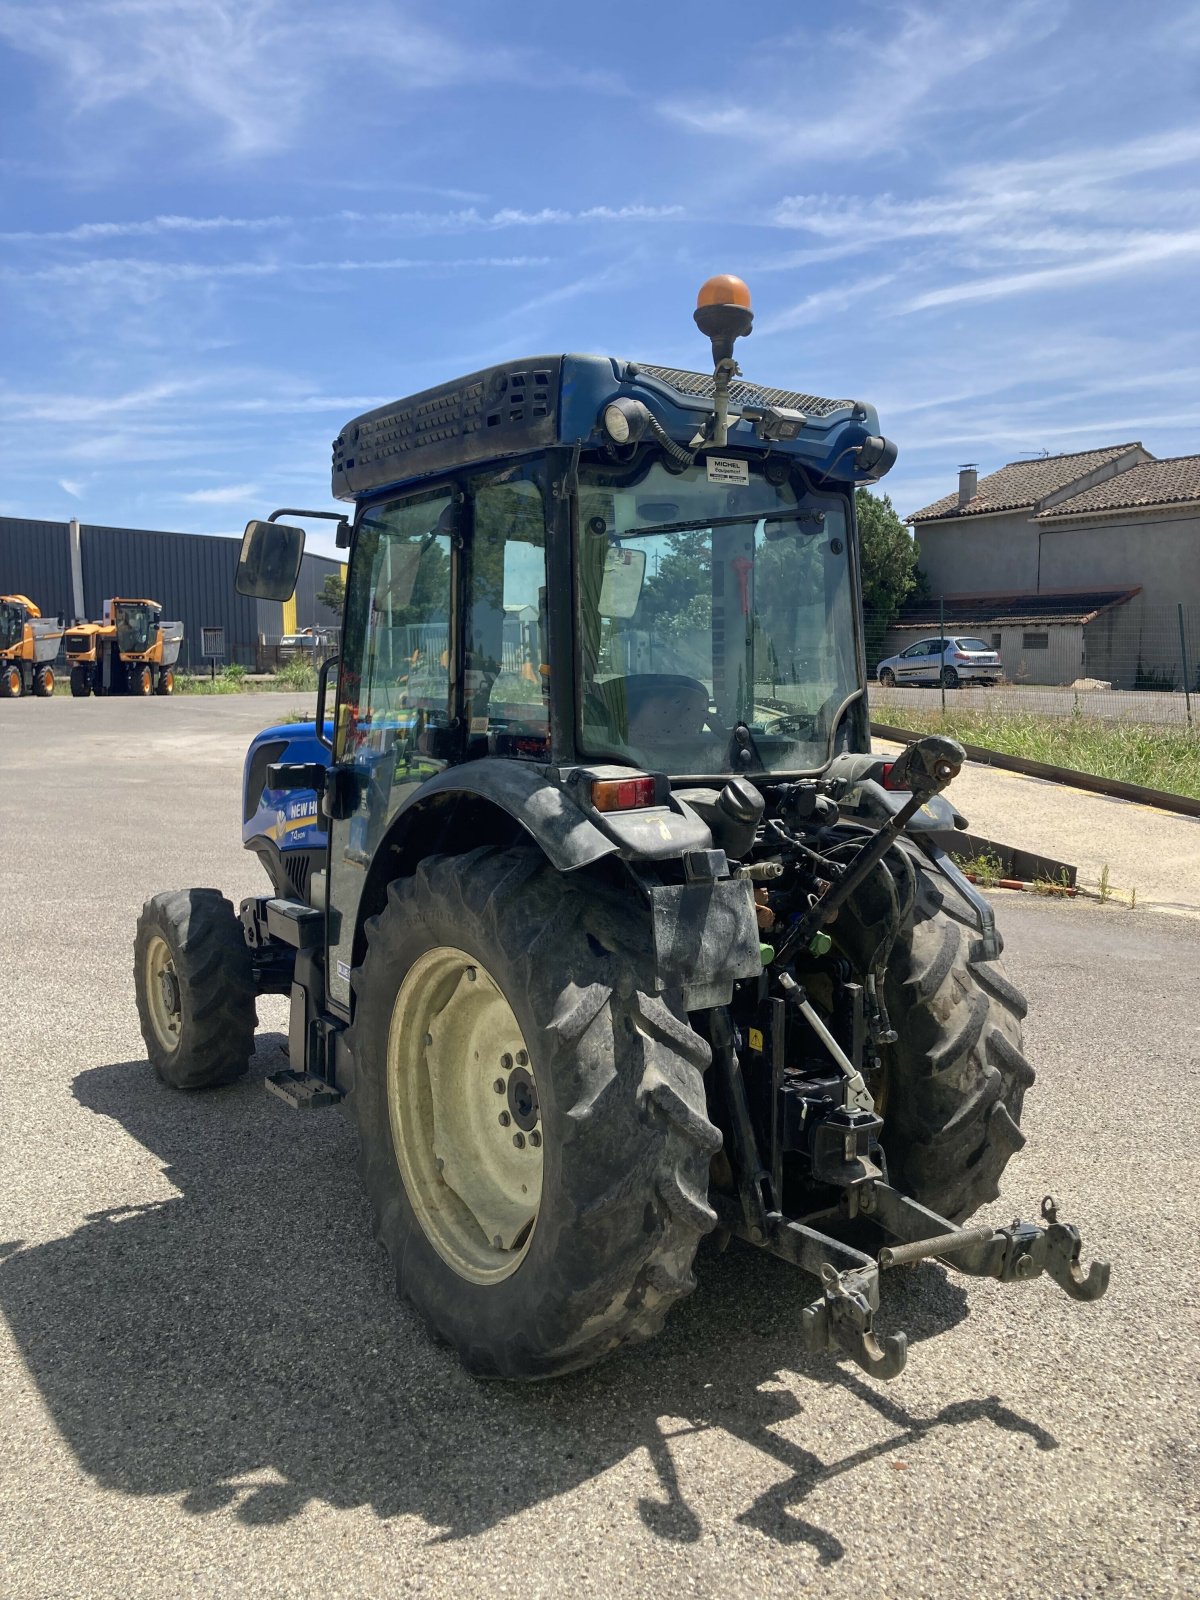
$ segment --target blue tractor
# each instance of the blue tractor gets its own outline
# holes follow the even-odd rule
[[[654,1333],[692,1279],[700,1240],[736,1236],[802,1267],[819,1281],[797,1331],[808,1349],[838,1351],[882,1379],[904,1367],[905,1334],[875,1331],[882,1274],[900,1263],[938,1256],[962,1271],[1014,1283],[1048,1275],[1076,1300],[1103,1294],[1108,1266],[1080,1266],[1080,1235],[1045,1202],[1042,1221],[966,1227],[1019,1147],[1022,1100],[1035,1075],[1021,1049],[1022,998],[1004,974],[992,912],[945,851],[962,819],[942,795],[964,757],[954,741],[932,735],[890,761],[871,755],[854,491],[885,473],[896,456],[869,404],[756,386],[743,379],[732,352],[753,321],[744,283],[720,277],[704,285],[694,319],[712,344],[713,369],[701,373],[598,356],[548,356],[505,363],[358,417],[334,441],[333,494],[354,506],[336,536],[350,553],[341,660],[321,668],[315,724],[266,729],[246,758],[244,841],[262,857],[271,889],[235,907],[212,889],[159,894],[145,904],[134,943],[139,1017],[150,1060],[169,1085],[225,1085],[248,1069],[259,992],[290,996],[289,1069],[268,1083],[297,1108],[346,1101],[360,1131],[362,1176],[401,1290],[474,1372],[513,1378],[553,1377]],[[293,592],[305,534],[282,514],[248,524],[237,577],[241,593],[278,600]]]

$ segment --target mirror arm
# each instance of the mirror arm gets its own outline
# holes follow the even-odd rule
[[[321,666],[318,674],[317,701],[315,716],[315,735],[318,741],[332,752],[333,748],[333,740],[326,737],[324,729],[325,721],[325,706],[329,676],[332,669],[340,665],[340,655],[327,657]]]
[[[272,523],[279,518],[288,516],[337,521],[345,520],[344,513],[296,508],[280,508],[270,514],[265,520]]]

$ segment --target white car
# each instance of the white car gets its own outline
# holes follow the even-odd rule
[[[900,653],[880,661],[876,670],[879,683],[887,688],[908,684],[937,684],[943,681],[947,687],[955,687],[964,682],[994,684],[1004,676],[1000,654],[976,636],[935,636],[918,641]]]

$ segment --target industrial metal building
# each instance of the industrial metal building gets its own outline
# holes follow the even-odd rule
[[[201,629],[223,628],[226,660],[255,669],[264,646],[276,645],[280,636],[307,627],[338,628],[341,616],[318,603],[316,596],[328,575],[344,570],[337,561],[306,554],[294,601],[287,604],[249,599],[234,592],[234,577],[241,542],[237,538],[0,517],[0,594],[24,593],[46,615],[62,614],[66,621],[101,618],[105,600],[117,596],[152,599],[162,604],[164,618],[184,622],[184,640],[179,662],[184,671],[202,666]]]

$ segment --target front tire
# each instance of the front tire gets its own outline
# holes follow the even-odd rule
[[[151,669],[148,665],[142,663],[130,667],[128,677],[129,693],[141,697],[149,696],[152,692],[153,684]]]
[[[917,895],[910,923],[895,944],[887,972],[886,1003],[898,1042],[884,1048],[883,1140],[892,1181],[904,1192],[957,1223],[999,1195],[999,1180],[1009,1160],[1026,1143],[1019,1126],[1025,1092],[1036,1076],[1022,1052],[1021,1022],[1028,1007],[998,961],[985,960],[973,952],[968,927],[946,909],[938,886],[924,869],[917,865]]]
[[[894,672],[890,669],[884,668],[878,673],[878,680],[881,686],[885,688],[891,689],[896,686],[896,677]]]
[[[254,1048],[255,988],[250,956],[232,903],[213,888],[161,893],[147,901],[139,918],[134,942],[135,988],[139,1021],[149,1060],[162,1080],[174,1088],[191,1089],[228,1084],[245,1074]]]
[[[19,666],[8,664],[0,668],[0,698],[17,698],[22,695],[24,686],[22,670]]]
[[[70,691],[72,696],[77,698],[90,696],[92,687],[92,676],[89,668],[82,666],[76,666],[71,668],[70,677]]]
[[[155,687],[155,693],[160,696],[167,696],[173,694],[174,682],[174,674],[172,668],[163,668],[159,671]]]
[[[33,682],[33,694],[38,697],[49,697],[53,695],[55,682],[55,677],[52,667],[43,665],[38,667],[35,671]]]
[[[367,953],[352,979],[358,1002],[353,1027],[354,1091],[364,1181],[400,1290],[475,1373],[508,1378],[545,1378],[588,1366],[621,1344],[655,1334],[670,1307],[693,1288],[692,1263],[700,1238],[716,1224],[707,1199],[709,1160],[722,1141],[706,1115],[703,1073],[711,1054],[676,1001],[654,995],[650,944],[631,937],[628,915],[556,873],[534,848],[485,849],[422,861],[413,877],[391,884],[386,909],[367,924]]]

